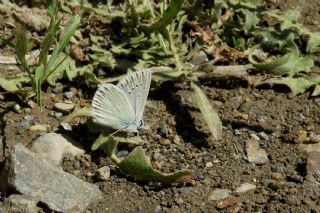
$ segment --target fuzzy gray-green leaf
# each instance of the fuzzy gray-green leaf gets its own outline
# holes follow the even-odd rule
[[[168,183],[177,182],[187,182],[191,179],[192,173],[191,171],[187,170],[178,171],[174,173],[165,174],[160,172],[153,169],[150,162],[150,157],[146,156],[144,151],[139,145],[122,161],[118,165],[120,169],[123,173],[132,177],[138,180],[158,182]]]
[[[213,108],[210,102],[205,94],[199,85],[199,81],[192,81],[191,83],[191,87],[193,88],[195,95],[194,95],[198,106],[208,126],[211,133],[215,140],[217,140],[221,138],[222,132],[222,124],[218,114],[217,113]]]

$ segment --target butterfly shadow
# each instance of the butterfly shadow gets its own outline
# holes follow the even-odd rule
[[[198,130],[195,125],[195,120],[191,114],[192,111],[195,111],[195,108],[188,106],[180,101],[182,100],[173,97],[181,88],[179,88],[172,82],[168,81],[163,83],[155,90],[150,90],[149,97],[154,100],[164,101],[163,102],[166,106],[167,111],[173,116],[176,124],[175,127],[177,133],[185,142],[189,142],[198,148],[205,147],[209,147],[208,140],[209,135],[206,133]]]

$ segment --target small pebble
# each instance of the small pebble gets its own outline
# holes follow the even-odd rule
[[[59,103],[55,103],[54,105],[54,109],[58,111],[63,113],[67,113],[73,110],[75,106],[74,104],[70,103],[65,103],[61,102]]]
[[[70,91],[66,92],[65,91],[64,95],[67,99],[71,99],[74,95],[74,93]]]
[[[59,124],[61,125],[60,126],[65,130],[68,131],[72,131],[72,128],[69,123],[63,122]]]
[[[207,168],[211,168],[213,165],[213,163],[211,162],[207,162],[206,165]]]
[[[168,139],[161,139],[159,143],[162,145],[167,145],[171,144],[171,141]]]
[[[275,180],[284,180],[285,178],[283,174],[276,172],[272,172],[271,174],[271,178]]]
[[[267,152],[259,147],[259,143],[257,140],[249,139],[250,140],[246,140],[246,151],[248,160],[250,163],[254,163],[258,165],[264,164],[268,162],[269,161],[268,158]]]
[[[103,181],[107,181],[109,179],[110,175],[110,168],[107,166],[105,166],[100,168],[96,171],[95,176],[96,178]]]
[[[245,193],[249,191],[254,190],[256,189],[256,185],[248,183],[244,183],[236,189],[235,192],[239,194],[241,193]]]
[[[181,144],[181,140],[179,136],[177,135],[175,135],[173,141],[175,144],[180,145]]]
[[[253,133],[249,135],[251,136],[250,137],[258,141],[261,139],[255,134]]]
[[[219,201],[216,207],[219,209],[224,209],[230,206],[232,206],[237,203],[236,199],[233,197],[229,197],[221,201]]]
[[[120,157],[125,157],[130,153],[126,150],[122,150],[118,152],[117,151],[117,155],[116,153],[117,157],[122,158]]]
[[[215,201],[217,200],[221,200],[226,198],[229,197],[229,196],[231,192],[230,190],[217,188],[215,189],[214,189],[212,193],[211,193],[209,197],[209,201],[211,200]]]
[[[43,132],[47,131],[47,127],[43,125],[38,124],[36,125],[30,126],[29,129],[31,131],[39,131]]]
[[[260,132],[256,135],[258,135],[260,139],[267,141],[269,140],[269,136],[264,132]]]

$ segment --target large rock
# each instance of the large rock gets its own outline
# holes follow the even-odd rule
[[[36,200],[44,203],[52,210],[60,212],[84,212],[88,205],[96,202],[102,198],[102,193],[97,186],[86,182],[70,174],[63,171],[45,159],[32,152],[20,144],[16,144],[13,152],[6,162],[5,167],[1,175],[0,185],[3,192],[9,189],[8,188],[24,195],[29,195],[35,198]]]
[[[307,179],[308,179],[314,182],[319,182],[320,178],[320,152],[316,151],[313,151],[309,153],[307,160],[306,168],[307,174]]]
[[[16,194],[12,194],[6,199],[4,208],[3,212],[10,212],[29,213],[38,213],[37,201],[33,199],[33,198],[29,196]]]
[[[75,141],[69,137],[60,134],[54,133],[48,133],[46,134],[41,136],[34,141],[31,150],[36,153],[49,160],[53,161],[54,164],[59,165],[60,162],[65,154],[70,154],[74,156],[78,155],[82,155],[86,152],[83,149],[76,147],[80,145]]]

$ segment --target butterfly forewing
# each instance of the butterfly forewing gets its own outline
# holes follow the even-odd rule
[[[135,113],[136,122],[138,123],[141,120],[146,102],[150,87],[151,79],[151,71],[147,69],[146,70],[138,71],[133,73],[127,77],[123,79],[117,84],[127,95],[129,99],[133,109]]]
[[[128,97],[122,89],[115,85],[111,84],[102,84],[99,88],[95,94],[92,103],[92,116],[94,121],[99,124],[111,127],[115,129],[125,129],[129,123],[135,122],[135,113],[133,108]]]

